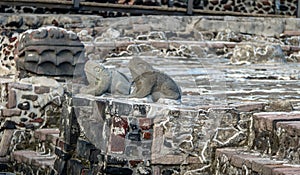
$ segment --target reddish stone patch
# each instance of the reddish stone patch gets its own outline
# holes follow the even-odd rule
[[[149,132],[144,132],[143,135],[143,139],[149,140],[150,139],[151,139],[152,134]]]
[[[112,120],[112,124],[113,128],[112,129],[114,134],[119,135],[117,136],[122,136],[124,139],[129,129],[129,126],[127,118],[123,117],[114,117]]]
[[[112,153],[119,153],[123,154],[125,149],[125,138],[117,135],[111,134],[111,138],[110,149]]]
[[[143,160],[130,160],[129,163],[131,166],[132,167],[136,167],[138,164],[143,162]]]
[[[139,125],[142,130],[148,130],[153,128],[153,123],[151,119],[147,118],[142,118],[140,119],[139,120]]]
[[[40,118],[35,118],[37,119],[30,120],[30,122],[39,123],[43,123],[44,121],[44,119]]]

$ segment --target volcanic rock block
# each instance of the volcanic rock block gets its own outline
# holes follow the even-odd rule
[[[61,28],[53,27],[44,27],[34,30],[30,30],[23,33],[19,42],[17,50],[18,50],[17,68],[24,71],[34,73],[34,74],[56,76],[72,76],[74,72],[76,66],[83,66],[85,62],[85,59],[83,55],[84,45],[80,41],[75,33],[65,30]]]

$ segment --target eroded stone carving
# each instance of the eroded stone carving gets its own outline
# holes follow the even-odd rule
[[[87,87],[83,87],[80,91],[81,93],[92,94],[92,95],[99,96],[107,92],[110,93],[114,94],[118,94],[129,95],[130,91],[130,87],[131,83],[130,82],[125,75],[121,73],[116,70],[111,70],[107,68],[106,68],[101,64],[95,61],[90,60],[86,62],[84,69],[89,85]]]
[[[135,84],[135,88],[133,92],[131,93],[131,97],[142,98],[146,97],[146,96],[150,95],[154,103],[155,102],[157,101],[161,98],[180,100],[181,98],[181,90],[180,88],[172,78],[166,74],[159,71],[153,68],[150,64],[143,60],[136,57],[129,61],[129,68],[133,78],[133,83]]]
[[[17,69],[22,70],[36,74],[42,75],[61,76],[73,76],[75,67],[83,66],[86,61],[86,59],[81,55],[84,50],[84,45],[80,41],[75,33],[61,28],[53,27],[44,27],[34,30],[29,30],[23,33],[20,39],[18,46],[18,50]]]

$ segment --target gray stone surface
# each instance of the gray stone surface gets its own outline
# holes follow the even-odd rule
[[[84,70],[87,80],[89,84],[87,87],[83,87],[80,91],[81,93],[90,94],[98,96],[102,95],[105,93],[110,93],[116,95],[128,95],[130,92],[130,84],[131,84],[126,76],[116,70],[111,70],[107,68],[106,68],[100,63],[95,61],[89,60],[85,65]]]
[[[154,102],[155,102],[162,98],[169,99],[180,100],[181,98],[181,90],[180,88],[171,77],[164,73],[158,71],[152,68],[152,66],[148,63],[139,58],[134,58],[130,60],[129,64],[129,68],[133,78],[134,78],[133,81],[135,85],[134,89],[130,96],[132,97],[141,98],[147,97],[149,95],[153,101]]]

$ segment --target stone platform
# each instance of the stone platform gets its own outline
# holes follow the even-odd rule
[[[221,17],[203,17],[198,19],[193,17],[135,17],[123,19],[104,19],[93,16],[83,23],[81,17],[76,16],[62,17],[55,16],[51,19],[43,15],[35,17],[49,25],[55,19],[68,22],[64,27],[77,32],[86,49],[86,58],[100,60],[106,68],[114,68],[131,78],[127,65],[132,56],[138,56],[150,63],[155,68],[168,74],[182,87],[182,104],[163,102],[152,103],[144,99],[136,99],[106,94],[99,97],[77,93],[82,84],[71,77],[45,77],[35,76],[31,79],[20,80],[12,73],[1,77],[0,86],[0,138],[0,171],[23,172],[30,174],[146,174],[164,175],[173,174],[248,174],[299,174],[299,96],[299,44],[298,19],[286,19],[270,20],[249,18]],[[248,24],[253,20],[266,22],[266,26],[276,26],[269,31],[267,27],[258,34],[247,26],[243,30],[237,26]],[[172,20],[173,26],[165,26],[164,20]],[[226,26],[230,26],[230,30],[223,31]],[[7,69],[14,64],[6,64]],[[253,24],[259,28],[259,22]],[[275,45],[281,48],[277,51]]]

